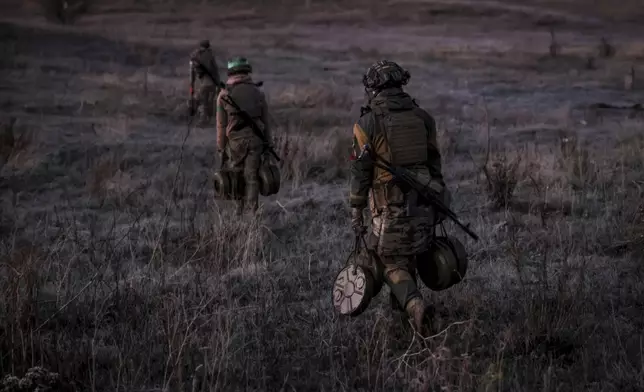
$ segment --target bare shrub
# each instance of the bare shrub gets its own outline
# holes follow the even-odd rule
[[[323,182],[328,182],[338,179],[345,178],[351,147],[350,137],[343,137],[338,134],[338,130],[331,129],[321,135],[317,135],[310,131],[306,133],[299,131],[289,131],[280,133],[276,140],[276,146],[282,159],[280,166],[282,175],[285,180],[293,181],[294,186],[301,184],[306,180],[317,180]]]
[[[51,372],[41,367],[34,367],[29,369],[28,369],[24,376],[19,378],[19,377],[9,375],[0,381],[1,390],[7,392],[41,392],[60,391],[62,386],[59,374]]]
[[[455,157],[460,153],[467,152],[467,151],[463,146],[463,142],[465,137],[464,126],[462,123],[452,128],[448,127],[448,124],[444,123],[439,123],[437,126],[437,142],[442,159],[448,161]]]
[[[15,143],[14,127],[16,120],[15,118],[12,118],[8,124],[3,124],[2,128],[2,132],[0,135],[0,162],[4,165],[9,159],[13,152]]]
[[[18,126],[16,118],[11,118],[7,124],[3,124],[0,136],[0,170],[7,163],[19,159],[21,155],[25,154],[32,145],[35,139],[35,133],[32,131],[24,127]]]
[[[49,20],[64,24],[72,24],[76,21],[78,17],[87,12],[89,7],[89,0],[35,0],[37,3],[45,17]]]
[[[601,40],[600,44],[598,46],[598,55],[603,58],[610,58],[615,56],[616,50],[614,46],[608,42],[608,40],[604,37],[602,37]]]
[[[486,179],[486,189],[489,199],[495,208],[503,208],[507,207],[513,198],[516,187],[521,178],[522,171],[521,170],[522,158],[520,153],[512,155],[507,152],[493,153],[491,157],[491,162],[487,162],[481,167]]]
[[[561,51],[561,45],[557,42],[554,29],[550,28],[550,36],[549,55],[553,58],[554,58],[560,55]]]
[[[86,184],[89,194],[95,197],[104,198],[105,196],[107,182],[120,170],[120,166],[122,161],[118,155],[113,153],[111,153],[100,157],[93,163],[88,173],[88,176],[86,180]]]
[[[616,192],[611,198],[610,202],[611,208],[603,215],[604,225],[606,227],[599,241],[603,247],[602,251],[610,255],[619,255],[634,251],[639,252],[644,251],[644,186],[638,185],[636,189],[632,189],[620,192]]]
[[[347,90],[331,84],[304,84],[302,85],[293,85],[286,88],[278,95],[271,100],[271,104],[281,107],[314,108],[337,108],[350,109],[353,102]]]
[[[597,179],[597,169],[590,159],[588,150],[580,144],[576,135],[567,135],[565,134],[560,137],[559,146],[559,166],[565,170],[570,185],[575,189],[581,189]]]

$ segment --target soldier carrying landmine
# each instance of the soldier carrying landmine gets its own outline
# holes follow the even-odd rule
[[[244,181],[244,197],[237,201],[237,214],[242,215],[245,208],[254,213],[258,210],[258,198],[260,191],[260,185],[258,173],[266,151],[272,150],[271,137],[271,131],[268,118],[268,105],[264,94],[259,87],[251,78],[252,68],[245,57],[237,57],[228,62],[228,78],[217,99],[217,147],[222,160],[226,162],[229,168],[243,175]],[[262,138],[254,131],[252,122],[257,128],[257,132],[262,132]],[[241,110],[248,116],[246,120],[242,114]]]
[[[210,46],[209,40],[202,40],[198,49],[191,53],[190,58],[190,85],[191,99],[190,106],[191,116],[195,115],[198,108],[201,108],[201,113],[199,125],[205,126],[210,124],[214,111],[215,100],[218,94],[221,83],[218,68],[215,57]],[[196,101],[193,97],[195,81],[197,77],[199,82]]]
[[[418,175],[430,179],[429,187],[447,203],[447,193],[441,170],[441,156],[438,148],[435,120],[424,110],[418,107],[415,102],[402,88],[409,80],[411,74],[395,63],[387,60],[377,62],[369,68],[363,79],[368,103],[359,120],[353,125],[353,148],[350,174],[350,201],[353,230],[359,235],[366,233],[363,218],[363,210],[369,203],[372,219],[371,231],[367,238],[367,243],[379,257],[384,267],[384,278],[391,291],[392,307],[399,310],[404,309],[413,321],[414,328],[421,334],[426,334],[427,322],[431,321],[434,311],[432,307],[426,305],[418,288],[415,274],[416,256],[425,251],[431,243],[434,228],[440,219],[433,207],[405,184],[395,180],[391,173],[378,167],[370,157],[363,154],[365,146],[370,146],[374,153],[388,160],[392,165],[406,168]]]

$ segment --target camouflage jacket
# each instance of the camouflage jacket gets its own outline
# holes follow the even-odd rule
[[[378,185],[386,185],[391,182],[391,174],[373,165],[373,161],[368,157],[357,160],[365,144],[369,144],[379,155],[388,160],[394,165],[401,164],[392,158],[392,143],[393,135],[386,135],[393,117],[404,117],[404,121],[399,121],[398,133],[404,133],[407,126],[416,128],[416,132],[408,137],[398,138],[398,157],[406,157],[421,156],[425,159],[413,165],[401,165],[424,172],[444,188],[441,164],[441,157],[438,147],[435,120],[424,110],[418,107],[410,96],[398,88],[391,88],[381,92],[374,98],[353,127],[353,143],[350,170],[350,194],[349,201],[352,208],[365,208],[370,201],[372,209],[378,210],[386,206],[390,202],[387,197],[380,198],[374,197],[374,190],[378,189]],[[389,117],[388,113],[397,114]],[[384,116],[377,115],[376,113],[384,114]]]
[[[235,75],[228,78],[225,89],[222,89],[217,99],[217,147],[221,152],[226,146],[228,139],[253,138],[257,138],[250,125],[246,124],[236,112],[235,108],[225,102],[223,98],[230,96],[235,103],[251,117],[263,132],[267,140],[271,141],[271,131],[268,119],[268,107],[265,95],[256,85],[249,75]]]
[[[200,48],[191,53],[190,57],[191,73],[191,79],[194,80],[194,76],[196,75],[204,85],[214,85],[218,86],[221,82],[217,63],[214,55],[211,49]]]

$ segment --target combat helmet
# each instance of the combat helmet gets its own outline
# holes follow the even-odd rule
[[[248,60],[244,57],[235,57],[228,61],[227,66],[228,75],[241,74],[245,74],[252,73],[252,68]]]
[[[366,89],[373,91],[379,91],[386,88],[403,86],[407,84],[410,78],[410,73],[396,63],[388,60],[381,60],[372,65],[363,76],[363,83]]]
[[[208,39],[204,39],[199,42],[199,47],[203,49],[207,49],[210,48],[210,41]]]

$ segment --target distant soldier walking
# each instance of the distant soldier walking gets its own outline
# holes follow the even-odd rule
[[[244,57],[237,57],[228,62],[228,78],[224,88],[220,93],[217,100],[217,147],[223,161],[227,161],[228,167],[244,176],[245,185],[245,193],[243,198],[237,202],[237,214],[242,215],[244,211],[250,211],[254,213],[258,210],[258,199],[260,191],[258,173],[264,154],[268,147],[264,143],[265,139],[270,145],[271,137],[271,131],[268,119],[268,107],[265,96],[251,77],[252,67]],[[263,140],[253,131],[250,120],[256,124],[259,131],[263,133]],[[244,120],[239,109],[248,115],[249,120]]]
[[[202,40],[198,49],[191,53],[190,58],[191,115],[195,115],[197,110],[201,110],[199,125],[206,126],[210,124],[214,113],[215,100],[217,96],[221,82],[217,64],[213,53],[211,49],[209,40]],[[196,100],[192,97],[197,77],[199,82]]]
[[[425,304],[417,285],[415,274],[416,256],[428,248],[438,218],[433,208],[420,197],[416,191],[395,180],[390,173],[376,166],[372,158],[363,154],[366,144],[376,154],[396,166],[407,168],[420,177],[426,178],[431,188],[444,197],[446,192],[441,169],[441,157],[438,148],[435,121],[426,111],[418,107],[415,102],[402,88],[409,80],[410,74],[396,63],[388,61],[379,61],[370,67],[363,78],[368,103],[358,121],[353,125],[353,148],[350,172],[350,205],[352,209],[352,228],[361,236],[365,231],[363,211],[369,203],[372,219],[371,231],[366,241],[376,253],[384,265],[384,278],[391,291],[392,306],[400,310],[404,309],[413,321],[416,331],[424,335],[426,324],[433,315],[433,310]]]

